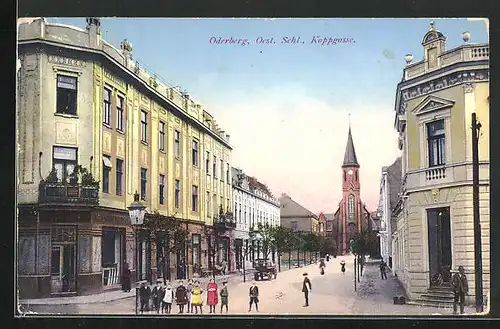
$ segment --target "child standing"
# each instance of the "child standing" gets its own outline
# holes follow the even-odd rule
[[[195,280],[195,284],[193,288],[192,293],[191,307],[195,309],[197,315],[198,313],[198,307],[200,311],[200,314],[203,314],[202,309],[202,300],[203,302],[202,295],[203,291],[200,286],[200,282]]]
[[[171,308],[174,297],[174,292],[171,286],[170,282],[168,282],[166,287],[164,296],[162,302],[162,312],[163,314],[165,310],[165,313],[170,314],[171,312]]]
[[[223,281],[223,286],[220,292],[221,300],[221,313],[222,313],[224,305],[226,308],[226,315],[228,312],[228,294],[227,281],[225,281],[224,283]]]

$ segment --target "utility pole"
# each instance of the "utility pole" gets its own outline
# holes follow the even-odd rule
[[[481,124],[477,122],[476,113],[472,113],[472,149],[473,171],[473,209],[474,231],[475,270],[475,292],[476,312],[483,312],[483,293],[482,270],[482,253],[481,230],[480,220],[479,197],[479,167],[478,144],[479,133],[481,126]]]

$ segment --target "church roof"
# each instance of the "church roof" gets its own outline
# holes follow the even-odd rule
[[[349,127],[348,138],[344,157],[344,161],[342,167],[359,167],[353,142],[351,131]]]
[[[279,199],[281,206],[280,213],[280,217],[284,218],[289,217],[311,217],[318,220],[318,216],[295,201],[291,197],[286,194],[282,194],[282,195]]]

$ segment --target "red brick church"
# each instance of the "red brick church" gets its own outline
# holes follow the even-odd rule
[[[337,255],[344,255],[349,253],[349,241],[352,235],[363,230],[374,231],[377,226],[370,213],[361,199],[360,194],[360,166],[357,160],[350,126],[349,128],[347,143],[343,163],[341,167],[342,183],[342,199],[339,203],[337,211],[333,214],[323,214],[327,222],[327,231],[331,231],[336,244]]]

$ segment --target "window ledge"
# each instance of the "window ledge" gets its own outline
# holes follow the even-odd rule
[[[68,118],[75,119],[79,119],[79,116],[75,114],[72,114],[58,113],[56,111],[55,116],[58,116]]]
[[[111,124],[108,124],[104,122],[103,121],[103,126],[107,127],[108,129],[112,129],[110,125]]]
[[[149,146],[148,142],[141,140],[141,143],[146,146]]]
[[[159,152],[163,154],[166,154],[166,151],[161,149],[159,149]]]
[[[120,134],[125,135],[125,132],[122,130],[118,128],[116,128],[116,131]]]

